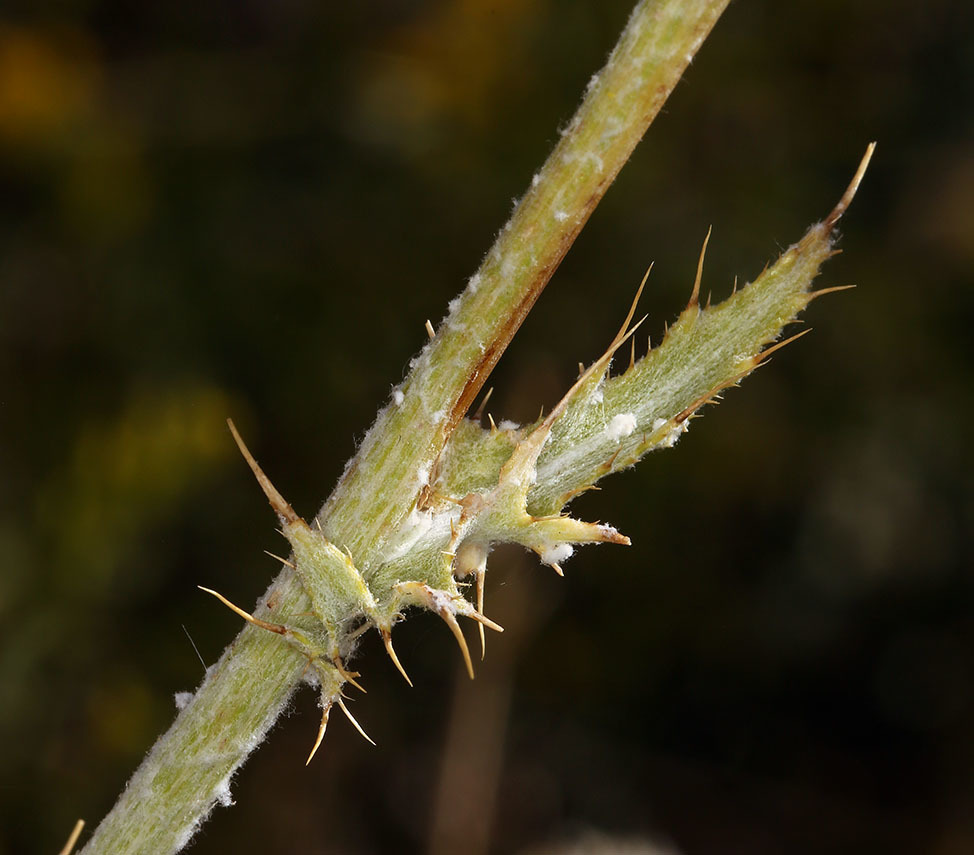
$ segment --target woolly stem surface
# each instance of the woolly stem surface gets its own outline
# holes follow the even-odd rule
[[[480,267],[414,364],[396,400],[383,409],[317,519],[329,540],[351,552],[366,581],[415,505],[424,501],[425,479],[492,369],[596,205],[637,144],[727,4],[727,0],[660,0],[638,3],[604,69],[591,82],[582,105]],[[229,804],[229,779],[267,732],[308,670],[306,659],[272,633],[247,625],[210,670],[201,686],[139,767],[116,804],[81,852],[123,854],[176,852],[184,846],[216,803]],[[272,621],[280,614],[299,614],[309,609],[308,597],[294,573],[286,568],[275,580],[258,605],[256,616]]]

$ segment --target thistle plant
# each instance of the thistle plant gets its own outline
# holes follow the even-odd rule
[[[260,485],[291,548],[278,575],[252,612],[232,603],[232,593],[203,588],[239,614],[246,624],[195,692],[182,698],[176,722],[159,740],[82,853],[168,853],[182,849],[216,803],[230,804],[230,779],[271,727],[296,688],[304,682],[317,691],[322,715],[317,733],[309,736],[309,763],[322,743],[330,714],[337,707],[365,735],[345,705],[345,692],[361,687],[363,668],[354,659],[364,633],[378,632],[391,663],[409,683],[408,662],[401,661],[393,645],[396,624],[420,611],[432,611],[448,625],[471,677],[475,667],[460,617],[478,624],[481,656],[485,654],[485,629],[500,632],[484,604],[490,551],[500,543],[521,544],[557,573],[578,546],[593,543],[631,544],[629,538],[608,524],[579,521],[565,511],[573,498],[656,449],[674,446],[704,406],[741,380],[792,339],[780,336],[811,300],[838,288],[811,289],[821,265],[834,252],[834,227],[852,199],[874,148],[870,145],[851,183],[834,209],[758,277],[718,305],[700,305],[706,240],[686,307],[660,342],[637,360],[636,315],[641,286],[617,334],[548,414],[525,426],[468,416],[491,371],[598,202],[621,168],[726,6],[726,0],[644,0],[638,4],[603,70],[592,78],[580,107],[478,269],[436,328],[427,322],[428,342],[373,424],[328,500],[315,516],[305,518],[292,507],[255,459],[231,421],[230,432]],[[626,367],[612,376],[613,358]]]

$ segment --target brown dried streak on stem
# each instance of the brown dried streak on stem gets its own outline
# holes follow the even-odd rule
[[[502,355],[527,316],[594,210],[608,186],[608,181],[604,187],[600,185],[600,192],[589,200],[576,227],[563,235],[555,253],[555,259],[551,264],[539,269],[529,287],[519,302],[511,311],[504,324],[498,328],[493,338],[486,346],[482,359],[473,367],[465,384],[447,419],[444,444],[470,408]]]

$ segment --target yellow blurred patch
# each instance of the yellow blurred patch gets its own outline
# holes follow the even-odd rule
[[[90,43],[77,33],[55,33],[0,25],[0,136],[10,140],[29,143],[49,136],[90,111],[99,85],[100,74],[94,51]]]
[[[134,394],[114,419],[90,424],[81,431],[63,469],[41,490],[38,502],[39,523],[56,542],[56,571],[63,581],[94,593],[100,586],[109,584],[121,560],[144,531],[167,517],[235,453],[224,422],[234,407],[228,395],[218,388],[205,386],[171,390],[145,390]]]
[[[445,0],[432,14],[395,32],[381,49],[381,53],[367,57],[359,71],[359,119],[363,131],[406,147],[422,147],[433,125],[445,115],[479,128],[492,119],[495,101],[524,71],[524,37],[547,4],[546,0]]]
[[[88,724],[86,731],[92,743],[97,746],[96,756],[126,755],[143,750],[158,723],[153,719],[154,697],[148,686],[139,677],[134,676],[126,682],[117,680],[107,685],[100,683],[87,698],[87,714]]]

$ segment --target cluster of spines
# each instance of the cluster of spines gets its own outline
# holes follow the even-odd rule
[[[333,702],[337,703],[359,732],[372,742],[344,704],[341,689],[346,682],[365,692],[356,679],[361,675],[347,668],[342,655],[343,630],[351,621],[362,621],[361,628],[376,627],[391,660],[407,682],[412,684],[392,645],[391,629],[405,607],[417,606],[440,615],[456,639],[470,677],[474,676],[472,658],[456,616],[466,616],[479,623],[482,656],[485,648],[484,627],[503,632],[502,628],[483,614],[485,565],[491,546],[499,541],[520,543],[532,549],[561,575],[561,569],[554,557],[562,545],[595,542],[630,543],[629,539],[608,525],[581,522],[560,514],[536,517],[527,513],[527,495],[534,482],[536,462],[555,422],[574,395],[594,374],[605,369],[612,354],[639,326],[629,327],[636,302],[606,354],[587,371],[545,419],[515,445],[492,490],[449,500],[461,508],[458,520],[450,523],[450,541],[441,554],[450,564],[450,580],[475,576],[477,605],[470,604],[453,584],[441,589],[423,580],[396,581],[388,595],[377,598],[349,555],[327,539],[317,521],[314,528],[299,516],[267,477],[247,447],[232,421],[228,422],[233,437],[281,523],[281,532],[291,544],[293,561],[268,553],[296,573],[311,603],[310,622],[280,623],[266,621],[246,612],[212,589],[202,587],[253,626],[278,634],[305,657],[321,692],[322,720],[308,763],[321,743]],[[390,605],[379,608],[379,600]]]
[[[405,607],[415,605],[436,612],[446,623],[458,641],[469,672],[473,676],[472,660],[456,616],[467,616],[496,631],[503,630],[464,599],[457,589],[447,590],[436,588],[422,581],[408,581],[395,584],[389,596],[381,599],[390,604],[382,608],[349,553],[341,550],[327,539],[316,519],[314,528],[300,517],[270,481],[244,443],[232,421],[228,421],[232,435],[281,523],[281,531],[292,547],[292,560],[271,555],[296,573],[310,601],[310,613],[297,616],[295,621],[284,623],[266,621],[248,613],[217,592],[201,586],[252,625],[277,634],[305,657],[314,680],[320,687],[322,715],[319,731],[307,763],[312,759],[323,737],[332,705],[336,702],[362,736],[372,741],[351,714],[343,700],[342,687],[346,682],[365,692],[356,679],[361,675],[347,668],[343,658],[343,642],[370,627],[376,627],[392,662],[408,683],[412,684],[392,645],[392,627]],[[354,621],[362,621],[361,629],[346,633],[346,627]]]
[[[472,492],[459,499],[448,500],[462,509],[457,520],[450,523],[450,541],[440,553],[450,565],[450,581],[475,576],[477,606],[467,601],[454,584],[437,588],[426,580],[397,581],[387,595],[376,597],[350,555],[328,540],[317,523],[314,528],[299,516],[267,477],[247,447],[232,421],[228,422],[233,437],[281,523],[281,532],[291,544],[293,561],[272,555],[296,573],[311,603],[311,622],[275,623],[251,615],[211,589],[204,588],[252,625],[279,635],[305,657],[321,692],[322,720],[308,763],[313,757],[323,736],[332,704],[337,703],[359,732],[367,737],[344,703],[341,689],[346,682],[364,691],[356,679],[360,675],[347,668],[341,652],[346,626],[353,621],[378,629],[391,661],[409,684],[413,685],[393,648],[390,630],[404,608],[415,605],[440,615],[456,639],[470,677],[474,675],[470,651],[456,617],[461,614],[479,623],[482,656],[485,648],[484,627],[503,632],[502,628],[483,614],[484,588],[487,555],[495,542],[517,542],[533,550],[561,575],[561,568],[555,558],[567,544],[602,542],[629,544],[629,539],[608,525],[582,522],[560,514],[535,517],[527,512],[527,495],[535,479],[537,460],[555,422],[575,395],[595,375],[607,369],[611,356],[635,331],[639,324],[629,327],[645,278],[624,324],[603,357],[590,367],[546,418],[514,445],[513,452],[501,468],[496,485],[488,492]],[[431,500],[430,492],[419,494],[417,503]]]
[[[407,606],[417,606],[436,613],[445,621],[458,643],[469,674],[473,678],[473,664],[457,615],[469,616],[479,624],[482,655],[484,650],[484,626],[502,632],[502,628],[484,615],[484,582],[489,551],[498,542],[518,543],[534,551],[561,576],[560,561],[571,554],[573,545],[597,542],[629,544],[629,539],[607,524],[581,522],[561,513],[561,508],[581,492],[594,488],[594,480],[631,465],[651,449],[671,444],[701,407],[718,399],[722,391],[734,385],[776,351],[808,332],[802,332],[741,360],[737,371],[721,380],[670,417],[657,419],[635,444],[618,450],[601,463],[591,482],[572,487],[557,498],[555,512],[539,515],[529,513],[529,494],[537,479],[539,458],[555,426],[572,403],[587,396],[606,380],[613,355],[635,332],[642,322],[632,323],[636,305],[650,271],[646,273],[624,323],[604,354],[578,377],[577,381],[550,413],[528,429],[503,431],[510,437],[510,453],[500,468],[493,486],[475,488],[458,498],[437,493],[443,483],[431,478],[416,497],[415,508],[423,511],[450,504],[460,512],[451,516],[449,541],[438,553],[444,563],[432,578],[396,581],[377,597],[349,554],[328,540],[317,523],[314,528],[299,516],[268,479],[230,421],[232,435],[281,522],[281,531],[291,544],[293,561],[273,556],[296,572],[311,602],[311,613],[295,623],[272,623],[248,614],[214,591],[203,587],[251,624],[277,634],[304,655],[321,692],[322,720],[308,762],[312,759],[323,737],[332,705],[336,702],[358,731],[372,742],[344,704],[342,690],[345,682],[365,691],[345,664],[342,648],[371,626],[377,628],[390,659],[408,683],[412,684],[392,645],[391,629]],[[700,256],[690,300],[669,334],[680,325],[692,326],[701,312],[699,296],[708,232]],[[820,227],[827,236],[850,202],[875,147],[871,144],[848,190]],[[476,587],[476,607],[463,597],[455,582],[473,575]],[[795,313],[817,297],[849,286],[802,292]],[[634,346],[626,374],[636,368]],[[500,433],[491,418],[490,438]],[[434,336],[429,321],[426,333]]]

